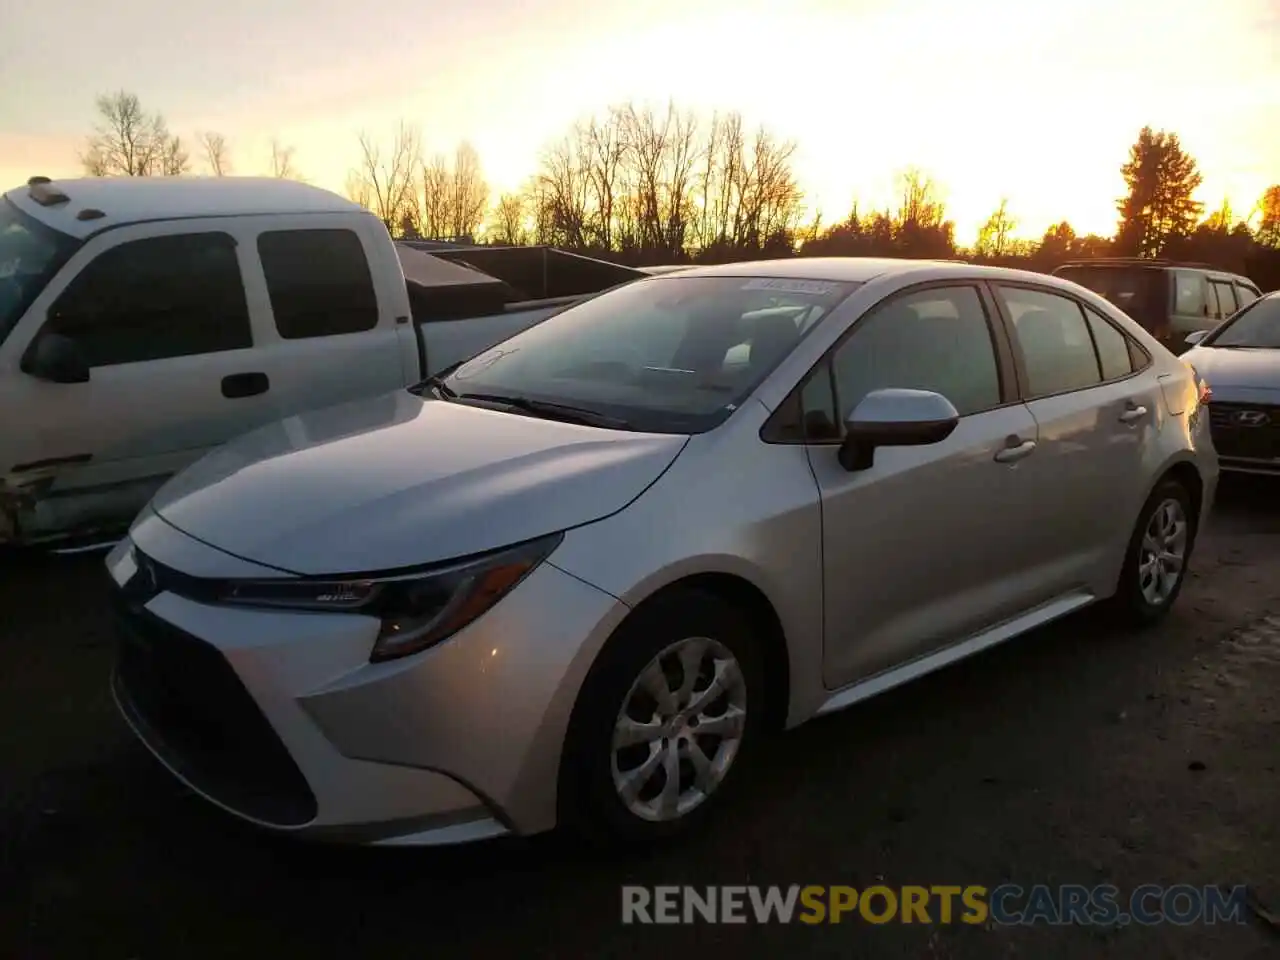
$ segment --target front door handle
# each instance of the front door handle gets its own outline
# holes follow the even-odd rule
[[[1034,440],[1019,441],[1018,437],[1010,437],[1007,446],[993,456],[996,461],[1002,463],[1014,463],[1028,456],[1035,450],[1037,445]]]
[[[269,379],[265,373],[257,372],[250,372],[231,375],[224,377],[221,386],[223,396],[229,399],[242,398],[263,394],[269,390]]]
[[[1133,423],[1141,419],[1147,415],[1148,411],[1146,406],[1140,405],[1130,405],[1119,417],[1120,422],[1127,424]]]

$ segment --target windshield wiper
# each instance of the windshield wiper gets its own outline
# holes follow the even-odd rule
[[[439,399],[452,400],[457,398],[457,392],[445,384],[444,380],[449,371],[446,370],[425,379],[408,388],[409,392],[421,396],[425,390],[431,390]]]
[[[462,401],[472,400],[503,405],[520,411],[549,419],[613,429],[626,429],[630,426],[627,421],[584,408],[514,395],[507,395],[491,393],[464,393],[455,396]]]

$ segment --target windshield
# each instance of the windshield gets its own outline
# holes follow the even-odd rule
[[[1257,300],[1245,307],[1202,341],[1201,345],[1222,348],[1247,348],[1280,349],[1280,297],[1273,296]]]
[[[1092,266],[1069,266],[1055,271],[1056,275],[1076,283],[1105,298],[1131,317],[1138,319],[1157,308],[1157,293],[1162,274],[1147,268],[1131,268]]]
[[[677,275],[629,283],[570,308],[480,354],[443,378],[443,385],[464,399],[470,394],[512,397],[568,405],[622,421],[632,430],[695,434],[712,428],[727,418],[803,337],[858,284],[810,280],[742,277],[684,277]]]
[[[18,209],[6,199],[0,202],[0,343],[6,337],[39,293],[80,244],[74,238],[49,228]]]

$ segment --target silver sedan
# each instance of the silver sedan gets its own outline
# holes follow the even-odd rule
[[[1186,339],[1194,347],[1182,357],[1207,381],[1213,393],[1209,408],[1213,440],[1224,471],[1280,476],[1280,292],[1272,292],[1245,307],[1212,331],[1195,333]]]
[[[183,472],[163,488],[107,562],[117,588],[121,643],[113,690],[125,718],[163,765],[212,802],[261,826],[300,835],[377,844],[436,844],[573,825],[595,836],[637,841],[689,827],[725,799],[765,732],[848,706],[1100,600],[1137,625],[1157,622],[1176,601],[1219,471],[1196,373],[1101,297],[1064,279],[946,262],[812,259],[694,268],[634,282],[573,307],[410,391],[292,418],[249,434]]]

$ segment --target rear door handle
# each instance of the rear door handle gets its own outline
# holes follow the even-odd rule
[[[250,372],[231,375],[224,377],[221,386],[223,396],[229,399],[242,398],[263,394],[269,390],[269,379],[265,373],[257,372]]]
[[[1148,411],[1146,406],[1140,405],[1130,405],[1119,417],[1120,422],[1127,424],[1133,423],[1141,419],[1147,415]]]
[[[1035,450],[1037,445],[1034,440],[1021,441],[1018,437],[1010,437],[1005,448],[995,454],[994,460],[1001,463],[1011,463],[1016,462],[1030,455]]]

